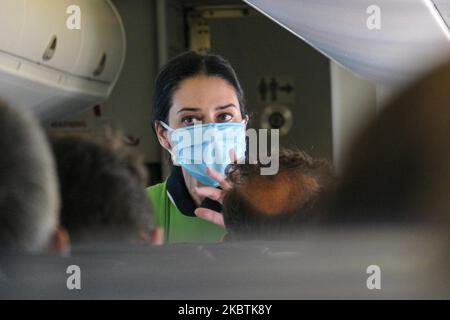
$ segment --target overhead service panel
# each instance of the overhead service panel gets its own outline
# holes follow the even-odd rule
[[[0,0],[0,99],[22,108],[32,109],[43,121],[59,119],[84,110],[106,100],[110,95],[117,81],[124,62],[126,51],[125,31],[120,17],[113,4],[108,0]]]

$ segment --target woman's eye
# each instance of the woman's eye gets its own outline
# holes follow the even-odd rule
[[[181,121],[182,121],[183,125],[187,126],[191,126],[196,124],[201,121],[197,118],[193,116],[186,116],[188,117],[183,117]]]
[[[218,121],[221,122],[227,122],[232,120],[233,116],[231,114],[225,113],[224,114],[220,114],[218,117]]]

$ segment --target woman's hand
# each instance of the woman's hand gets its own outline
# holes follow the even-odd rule
[[[227,191],[231,188],[231,184],[226,180],[225,176],[211,169],[207,168],[206,173],[213,179],[219,183],[221,189],[206,186],[202,187],[195,187],[194,191],[198,196],[202,197],[206,197],[216,201],[223,205],[223,199]],[[196,216],[200,218],[225,228],[223,216],[220,212],[204,208],[197,208],[195,211]],[[236,155],[233,149],[230,152],[230,158],[233,163],[236,162]]]
[[[198,196],[205,197],[209,198],[223,204],[223,199],[226,191],[230,189],[231,185],[225,180],[225,176],[215,171],[208,168],[207,171],[208,176],[209,176],[218,182],[221,188],[221,189],[206,186],[202,187],[195,187],[194,191]],[[222,214],[213,210],[204,208],[197,208],[195,211],[196,216],[200,218],[208,221],[225,228],[225,226]]]

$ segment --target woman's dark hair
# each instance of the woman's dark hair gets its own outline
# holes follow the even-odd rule
[[[168,116],[172,103],[173,94],[178,88],[181,82],[197,75],[203,75],[220,77],[229,83],[235,90],[239,103],[242,116],[247,116],[245,104],[244,94],[236,74],[229,62],[220,56],[211,54],[203,55],[190,51],[181,54],[169,61],[162,69],[157,76],[155,84],[154,101],[153,105],[154,109],[153,116],[153,124],[157,121],[167,121]]]

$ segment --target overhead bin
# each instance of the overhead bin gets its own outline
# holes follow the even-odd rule
[[[53,120],[78,112],[102,102],[108,98],[117,81],[124,63],[126,48],[125,33],[120,16],[110,1],[106,0],[0,0],[0,84],[0,98],[20,107],[31,109],[43,120]],[[71,14],[67,9],[71,6],[77,6],[80,10],[80,29],[68,29],[67,22]]]
[[[0,51],[7,51],[11,49],[11,47],[17,44],[20,38],[21,30],[25,20],[25,0],[2,0],[0,3],[1,4],[0,15],[0,22],[1,26],[0,31]]]
[[[79,0],[81,8],[89,7],[89,11],[83,11],[82,46],[83,50],[79,54],[77,64],[74,69],[74,73],[81,76],[97,80],[109,82],[114,81],[117,74],[117,70],[121,65],[125,49],[125,43],[121,39],[125,39],[124,30],[122,24],[119,19],[111,19],[119,15],[109,1],[105,1]],[[116,35],[122,35],[120,38]]]
[[[394,86],[406,84],[425,71],[450,58],[450,30],[443,17],[450,21],[449,0],[284,0],[244,0],[244,1],[305,41],[331,59],[344,66],[362,77],[382,85]]]
[[[25,3],[24,19],[20,34],[10,35],[19,39],[8,51],[12,54],[30,61],[52,67],[65,72],[70,73],[74,68],[78,54],[81,49],[81,32],[78,30],[71,30],[67,28],[66,23],[69,16],[66,11],[67,7],[78,2],[71,0],[47,0],[44,2],[41,0],[27,0]]]

